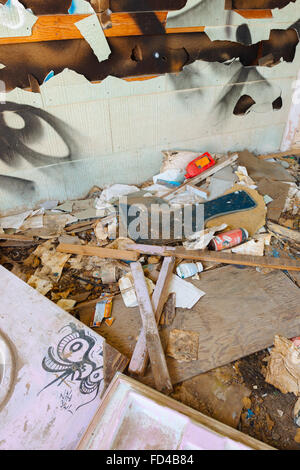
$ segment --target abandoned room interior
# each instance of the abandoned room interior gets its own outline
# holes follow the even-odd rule
[[[168,451],[169,463],[194,464],[197,450],[300,450],[300,4],[300,0],[0,0],[0,450],[92,450],[115,451],[113,463],[124,463],[117,451],[151,451],[151,464],[158,464],[155,451]]]

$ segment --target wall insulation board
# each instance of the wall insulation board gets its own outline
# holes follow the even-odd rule
[[[52,78],[40,87],[40,94],[17,89],[6,94],[6,103],[1,104],[2,114],[0,131],[3,144],[0,159],[0,194],[2,211],[28,206],[48,198],[62,200],[82,196],[94,185],[102,186],[111,183],[139,183],[159,172],[162,159],[161,149],[184,149],[196,151],[227,152],[246,148],[257,153],[268,153],[280,148],[291,103],[292,85],[296,77],[296,64],[300,57],[298,50],[293,63],[282,63],[272,68],[242,67],[238,60],[229,65],[199,61],[188,66],[178,75],[169,74],[148,80],[128,82],[114,77],[109,77],[99,84],[91,84],[82,76],[67,70]],[[246,94],[256,102],[245,115],[234,115],[233,111],[240,97]],[[272,103],[281,98],[282,108],[274,111]],[[9,139],[9,146],[4,146],[5,139]]]
[[[201,61],[188,56],[188,61],[196,60],[185,66],[181,72],[162,75],[148,80],[127,81],[109,75],[99,83],[91,83],[81,74],[67,69],[53,76],[40,86],[40,94],[18,89],[4,93],[4,83],[0,83],[0,209],[2,213],[31,206],[46,198],[63,200],[84,196],[93,185],[102,186],[116,182],[138,184],[159,172],[163,149],[182,149],[196,151],[226,152],[247,149],[256,153],[267,153],[279,150],[285,137],[299,66],[299,44],[292,62],[281,62],[272,67],[243,66],[238,58],[223,63]],[[224,9],[224,0],[189,0],[183,10],[168,13],[168,27],[206,26],[206,32],[212,40],[218,39],[239,42],[249,47],[256,41],[267,39],[271,29],[286,30],[300,17],[300,0],[288,4],[285,8],[272,10],[273,17],[261,20],[244,18],[237,13]],[[5,70],[14,75],[23,73],[14,54],[6,65],[1,58],[1,49],[13,46],[0,46],[1,77],[5,77]],[[114,50],[107,61],[99,63],[99,70],[115,59]],[[63,69],[66,65],[61,55],[57,55],[59,67]],[[148,55],[153,53],[150,38]],[[177,60],[175,55],[169,57],[172,63]],[[222,42],[216,45],[222,53]],[[182,49],[186,45],[183,34]],[[156,34],[155,45],[160,36]]]

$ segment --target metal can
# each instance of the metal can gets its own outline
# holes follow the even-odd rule
[[[222,233],[214,237],[211,241],[209,245],[210,250],[219,251],[236,246],[244,242],[248,239],[248,233],[246,229],[241,228],[237,229]]]

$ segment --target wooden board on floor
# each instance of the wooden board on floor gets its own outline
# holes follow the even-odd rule
[[[251,268],[240,269],[233,266],[227,266],[208,272],[202,273],[199,281],[193,281],[194,285],[202,289],[206,294],[191,310],[183,309],[176,309],[176,316],[172,326],[161,331],[162,343],[166,347],[169,331],[174,328],[199,332],[199,343],[198,360],[181,364],[171,358],[167,358],[167,363],[172,382],[174,384],[270,346],[273,342],[275,334],[291,337],[300,335],[300,310],[299,305],[300,291],[286,275],[279,271],[274,271],[267,274],[262,274]],[[113,314],[115,321],[111,327],[104,325],[96,331],[105,337],[111,345],[127,356],[131,358],[141,326],[141,322],[138,308],[125,308],[121,295],[113,300]],[[80,320],[87,321],[92,312],[84,312]],[[148,373],[145,379],[146,383],[151,384],[152,376]]]

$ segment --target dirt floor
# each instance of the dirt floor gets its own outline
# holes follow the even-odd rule
[[[172,397],[197,410],[222,422],[238,429],[243,432],[280,450],[300,450],[300,445],[296,436],[299,435],[299,428],[293,421],[293,409],[297,399],[292,393],[284,394],[271,385],[265,382],[262,372],[265,366],[264,359],[269,356],[268,350],[264,350],[244,358],[238,361],[192,379],[176,386]],[[198,378],[202,376],[200,384]],[[206,393],[202,391],[206,387]],[[236,414],[241,411],[240,415]]]

